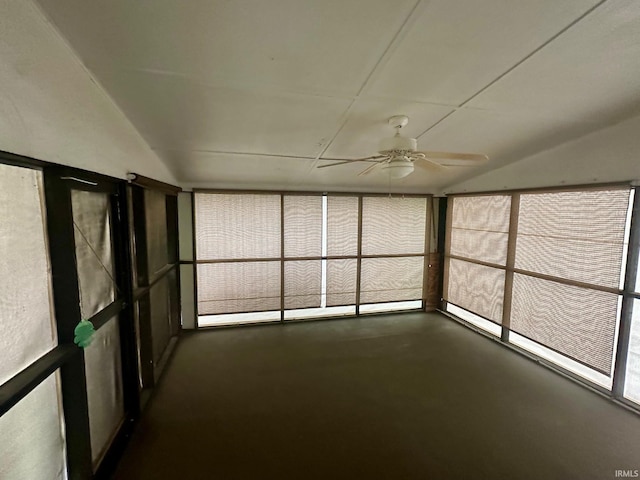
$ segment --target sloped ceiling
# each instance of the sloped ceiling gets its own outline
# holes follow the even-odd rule
[[[427,1],[405,0],[188,0],[94,1],[78,0],[39,0],[39,5],[147,141],[185,186],[240,188],[272,188],[377,191],[436,192],[640,113],[640,4],[635,0],[541,0]],[[366,165],[354,164],[324,169],[315,168],[334,158],[355,158],[375,154],[379,138],[393,134],[385,121],[398,113],[411,117],[405,133],[418,137],[421,149],[489,154],[491,160],[480,167],[452,167],[440,170],[417,170],[405,179],[392,181],[382,172],[358,177]]]
[[[0,0],[0,150],[122,178],[132,171],[174,184],[177,180],[108,96],[92,79],[86,69],[35,4],[22,0]]]

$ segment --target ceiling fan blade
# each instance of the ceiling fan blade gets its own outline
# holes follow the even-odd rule
[[[358,176],[362,176],[366,175],[370,173],[377,167],[381,164],[379,163],[374,163],[358,174]]]
[[[322,158],[318,160],[325,161],[332,161],[339,162],[334,164],[319,166],[316,168],[323,168],[335,165],[357,162],[377,162],[377,160],[387,157],[384,155],[376,155],[378,156],[373,156],[355,159],[348,159],[326,158]]]
[[[449,152],[425,151],[414,152],[417,154],[424,154],[426,158],[443,159],[462,160],[471,161],[486,161],[490,158],[487,155],[481,154],[459,153]]]
[[[421,156],[420,156],[415,159],[414,164],[421,168],[428,170],[432,170],[435,169],[439,170],[446,169],[447,167],[434,160]]]
[[[340,165],[351,163],[355,162],[353,161],[355,160],[347,160],[349,161],[344,161],[318,166],[315,168],[325,168]]]

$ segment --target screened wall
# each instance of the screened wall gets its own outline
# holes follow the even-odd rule
[[[159,338],[155,351],[166,352],[167,339],[176,333],[179,305],[177,270],[169,265],[177,263],[177,212],[174,201],[152,194],[147,203],[148,211],[133,202],[125,181],[73,168],[0,152],[0,261],[0,478],[9,480],[109,478],[119,454],[131,433],[140,412],[140,370],[145,362],[135,340],[144,337],[136,327],[136,320],[144,318],[140,303],[165,313],[148,337]],[[151,284],[163,285],[160,294],[151,302],[143,296]],[[78,330],[80,325],[91,325],[93,336]],[[133,259],[139,268],[132,268]]]
[[[628,186],[617,186],[566,190],[528,191],[507,194],[456,196],[450,197],[448,209],[444,296],[446,310],[502,339],[548,360],[608,390],[614,389],[616,365],[629,348],[628,385],[638,382],[635,372],[640,369],[634,356],[638,344],[631,315],[633,291],[625,285],[625,268],[632,255],[627,247],[637,234],[631,230],[631,211],[635,196]],[[628,329],[630,342],[620,335],[622,328]]]
[[[131,278],[133,285],[134,319],[138,369],[139,375],[139,387],[143,394],[143,402],[148,398],[147,394],[153,387],[164,367],[180,329],[180,288],[179,284],[177,196],[180,189],[139,176],[128,187],[130,246],[133,267]]]
[[[424,308],[425,254],[428,245],[428,228],[427,215],[430,201],[426,196],[395,197],[340,194],[209,192],[195,192],[194,197],[197,308],[200,326],[249,321],[273,321],[322,316],[345,315],[400,309]]]
[[[40,171],[0,163],[0,237],[0,385],[5,385],[31,367],[44,356],[50,356],[58,347],[56,325],[51,296],[50,262],[46,234],[43,182],[43,176]],[[65,415],[59,405],[60,395],[60,376],[55,368],[32,390],[26,393],[13,405],[3,405],[0,422],[0,478],[40,478],[65,479],[66,457],[63,429]]]

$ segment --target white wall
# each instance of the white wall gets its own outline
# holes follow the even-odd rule
[[[505,188],[512,189],[565,185],[614,182],[640,179],[640,115],[601,130],[592,133],[487,173],[444,189],[445,193],[452,193],[501,190]]]
[[[91,76],[65,41],[31,0],[0,0],[0,149],[52,162],[74,166],[122,178],[130,171],[170,183],[176,183],[175,177],[148,146],[124,115]]]

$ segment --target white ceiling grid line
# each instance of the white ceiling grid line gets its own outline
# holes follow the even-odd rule
[[[357,99],[362,93],[370,81],[372,77],[382,64],[385,58],[388,58],[390,52],[395,43],[397,44],[403,32],[406,32],[411,19],[414,18],[414,14],[420,5],[423,4],[423,0],[417,0],[413,7],[408,14],[400,27],[389,43],[380,57],[363,82],[353,100],[345,112],[335,132],[324,146],[321,152],[316,156],[315,161],[310,168],[310,174],[318,165],[319,161],[330,147],[341,132],[349,119],[349,115]]]

